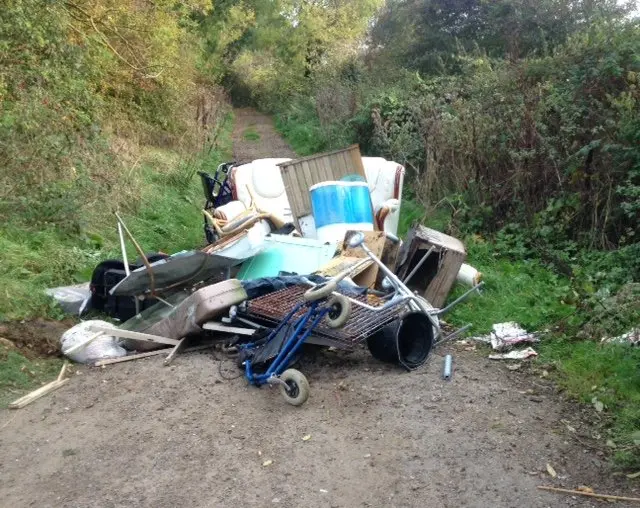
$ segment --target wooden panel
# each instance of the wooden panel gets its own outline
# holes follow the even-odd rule
[[[431,256],[438,256],[438,264],[436,273],[432,278],[420,280],[418,272],[409,284],[409,288],[421,291],[423,295],[434,307],[441,308],[445,305],[449,293],[454,283],[461,266],[467,257],[463,244],[457,239],[434,230],[421,226],[417,226],[410,231],[402,248],[397,274],[400,279],[404,279],[419,260],[430,247],[435,247]],[[423,268],[431,262],[429,258]]]
[[[459,271],[461,266],[465,262],[466,254],[455,251],[445,251],[440,267],[437,274],[427,287],[424,293],[424,297],[436,307],[440,308],[444,307],[449,293],[455,282],[456,277]]]
[[[326,181],[336,181],[350,174],[358,174],[366,180],[366,176],[362,162],[358,145],[353,145],[345,149],[311,156],[286,162],[279,164],[283,181],[296,226],[298,226],[298,218],[312,213],[309,189],[312,185]]]
[[[363,232],[365,236],[365,244],[379,260],[382,256],[386,239],[384,232]],[[374,263],[356,277],[352,277],[355,283],[362,287],[374,288],[378,278],[379,266]],[[348,247],[347,243],[349,238],[357,232],[354,231],[348,231],[345,236],[342,255],[349,257],[363,258],[368,256],[361,247],[353,248]]]

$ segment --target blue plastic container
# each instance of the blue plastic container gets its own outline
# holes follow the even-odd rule
[[[319,241],[334,243],[342,241],[346,232],[350,230],[365,231],[373,231],[373,224],[374,218],[369,189],[366,182],[329,181],[313,185],[310,189],[311,202],[317,237]]]

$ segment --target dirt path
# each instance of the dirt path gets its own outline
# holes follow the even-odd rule
[[[235,122],[233,132],[233,153],[235,161],[251,161],[260,158],[294,158],[295,154],[281,136],[275,130],[272,118],[249,108],[235,109]]]
[[[249,387],[241,377],[230,382],[220,378],[215,351],[179,355],[172,367],[163,367],[160,356],[99,369],[82,368],[64,388],[17,412],[0,410],[0,496],[2,507],[233,507],[240,506],[363,507],[524,507],[599,506],[597,501],[537,491],[536,486],[542,484],[574,488],[582,484],[605,492],[638,495],[629,484],[610,475],[605,462],[588,437],[579,445],[566,428],[569,424],[586,437],[594,430],[583,424],[581,411],[562,399],[547,380],[521,371],[512,372],[478,352],[453,348],[456,372],[451,382],[440,381],[443,349],[435,351],[426,366],[411,374],[375,361],[364,349],[350,354],[325,351],[303,358],[300,368],[311,381],[311,398],[301,409],[286,405],[276,390]],[[281,155],[285,145],[279,138],[275,147],[265,143],[276,136],[271,130],[253,154]],[[242,110],[237,121],[250,121],[269,131],[265,117]],[[559,476],[553,480],[545,469],[550,463]]]

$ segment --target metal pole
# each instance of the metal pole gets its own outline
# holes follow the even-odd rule
[[[118,232],[120,243],[123,261],[124,265],[125,273],[127,277],[130,275],[130,270],[127,255],[122,225],[118,220]],[[140,314],[140,304],[138,298],[134,295],[134,299],[136,315]]]
[[[117,225],[118,227],[118,231],[121,249],[125,272],[126,276],[130,276],[130,271],[129,266],[124,238],[123,229],[122,231],[122,226],[119,221]]]
[[[451,354],[447,354],[444,359],[443,371],[442,378],[447,381],[451,380],[452,374],[452,363],[453,359]]]
[[[445,314],[458,304],[462,302],[468,298],[474,291],[478,291],[484,284],[484,282],[480,282],[480,283],[470,289],[458,298],[442,309],[437,312],[436,315],[440,316]]]
[[[435,247],[431,246],[427,252],[409,274],[402,283],[407,284],[423,264],[433,251]]]

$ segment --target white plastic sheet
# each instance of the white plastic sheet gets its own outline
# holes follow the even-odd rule
[[[101,335],[86,346],[78,349],[68,354],[69,351],[76,346],[85,342],[96,334],[88,328],[95,325],[96,326],[112,328],[116,328],[113,324],[99,320],[90,320],[79,323],[68,330],[61,336],[61,349],[63,354],[72,360],[79,363],[92,363],[101,359],[114,358],[125,356],[127,352],[124,348],[119,345],[115,337],[107,335]]]

